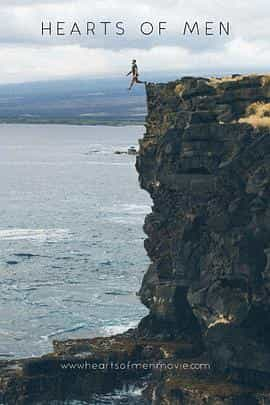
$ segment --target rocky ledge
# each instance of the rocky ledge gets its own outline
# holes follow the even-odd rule
[[[141,300],[149,309],[149,315],[142,320],[137,329],[114,337],[54,342],[54,352],[41,358],[0,363],[0,383],[1,399],[4,404],[52,403],[74,399],[87,401],[95,393],[105,393],[132,383],[140,384],[143,392],[140,404],[270,404],[270,206],[270,78],[264,75],[235,76],[229,78],[213,79],[187,77],[165,84],[146,84],[148,111],[145,136],[140,142],[140,149],[136,165],[141,186],[150,193],[153,201],[152,213],[146,217],[144,228],[146,235],[145,246],[151,262],[140,289]],[[93,368],[79,366],[67,367],[67,362],[74,364],[125,364],[125,368]],[[127,368],[135,362],[147,367]],[[152,363],[164,366],[149,368]]]

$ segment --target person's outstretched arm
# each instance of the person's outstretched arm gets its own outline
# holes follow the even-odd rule
[[[132,73],[132,69],[130,72],[128,72],[126,76],[128,76]]]

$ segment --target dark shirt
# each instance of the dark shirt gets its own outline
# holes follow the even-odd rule
[[[133,64],[132,67],[132,72],[133,76],[137,76],[138,74],[138,68],[137,64]]]

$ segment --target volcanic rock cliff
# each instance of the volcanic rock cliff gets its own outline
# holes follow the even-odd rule
[[[187,78],[166,84],[150,84],[146,86],[148,110],[145,136],[140,142],[140,150],[137,165],[141,187],[149,192],[153,201],[152,213],[146,217],[144,229],[148,237],[145,242],[145,247],[152,262],[144,278],[140,292],[142,301],[150,310],[150,314],[139,323],[140,334],[161,339],[176,339],[180,337],[195,343],[200,342],[219,371],[238,381],[261,386],[269,382],[270,372],[270,146],[270,85],[268,76],[235,76],[223,79]]]

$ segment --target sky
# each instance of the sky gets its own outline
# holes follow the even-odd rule
[[[120,77],[128,71],[131,59],[137,59],[141,74],[155,72],[174,72],[177,76],[200,73],[222,74],[226,72],[240,73],[251,72],[265,72],[269,71],[270,51],[269,45],[270,31],[270,0],[204,0],[132,0],[33,0],[0,0],[0,50],[1,54],[0,77],[0,84],[46,80],[52,80],[81,77]],[[185,20],[193,24],[197,19],[201,32],[200,36],[193,35],[181,36]],[[218,36],[218,21],[230,22],[231,34],[227,36]],[[153,34],[148,36],[142,35],[139,28],[143,21],[150,21],[154,28]],[[53,36],[41,35],[42,20],[46,24],[52,22]],[[213,31],[216,35],[206,37],[203,30],[205,21],[213,21]],[[125,28],[125,35],[117,36],[113,25],[118,21],[123,21]],[[94,22],[96,26],[95,36],[85,34],[87,21]],[[64,21],[64,36],[55,35],[56,21]],[[82,35],[68,35],[74,21],[78,22]],[[112,21],[108,36],[104,36],[102,21]],[[167,21],[166,29],[158,36],[158,21]]]

